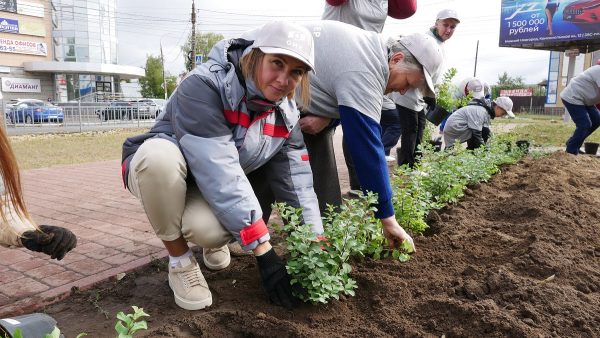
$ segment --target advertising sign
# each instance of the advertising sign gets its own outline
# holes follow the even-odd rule
[[[40,93],[41,89],[40,79],[35,79],[17,78],[1,77],[2,87],[2,92],[17,92]]]
[[[19,24],[19,32],[20,34],[24,34],[36,36],[46,36],[46,30],[43,21],[36,21],[22,20]]]
[[[520,88],[518,89],[504,89],[500,90],[500,96],[522,96],[526,97],[533,96],[533,89],[531,88]]]
[[[18,20],[9,19],[0,17],[0,32],[11,33],[19,34],[19,27]]]
[[[17,12],[17,0],[0,0],[0,11],[3,11],[15,13]]]
[[[574,45],[582,44],[597,45],[600,38],[600,0],[502,0],[500,38],[499,46],[504,47],[522,47],[546,49],[562,45]]]
[[[44,5],[39,3],[29,2],[18,0],[18,6],[17,13],[24,15],[40,17],[44,18]]]
[[[47,56],[47,48],[46,43],[35,42],[33,41],[16,40],[12,39],[0,38],[0,52],[10,53],[27,54],[45,56]]]

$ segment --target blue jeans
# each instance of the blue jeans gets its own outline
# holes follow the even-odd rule
[[[382,134],[381,139],[384,146],[384,152],[386,156],[389,156],[392,148],[396,145],[402,134],[402,132],[399,113],[397,109],[392,109],[390,110],[382,110],[382,113],[380,123],[382,130]]]
[[[576,126],[576,128],[572,136],[566,141],[566,152],[573,154],[578,154],[580,148],[583,144],[586,138],[596,130],[600,125],[600,113],[595,106],[588,106],[572,104],[562,99],[562,101]]]

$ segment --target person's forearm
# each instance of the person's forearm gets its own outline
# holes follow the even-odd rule
[[[252,250],[255,256],[259,256],[262,255],[271,249],[272,247],[269,241],[265,241],[267,242],[260,243],[257,247]]]

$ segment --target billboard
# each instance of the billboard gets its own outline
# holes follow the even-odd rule
[[[600,48],[600,0],[502,0],[500,38],[499,46],[504,47],[511,47],[532,48],[552,50],[564,50],[570,48],[577,47],[586,51],[591,51]]]
[[[500,90],[500,96],[521,96],[528,97],[533,96],[533,89],[531,88],[520,88],[518,89],[504,89]]]
[[[4,38],[0,38],[0,52],[10,53],[29,54],[34,55],[47,56],[47,47],[46,43],[37,42],[31,41],[8,39]]]

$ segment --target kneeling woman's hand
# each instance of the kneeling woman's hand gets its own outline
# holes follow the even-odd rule
[[[40,225],[38,230],[25,231],[21,237],[21,241],[24,247],[32,251],[38,252],[42,252],[48,255],[53,259],[61,260],[66,254],[76,246],[77,242],[76,236],[69,230],[61,227],[46,225]]]
[[[276,254],[273,248],[261,255],[256,257],[263,287],[269,296],[270,301],[274,304],[288,308],[292,308],[298,305],[301,301],[292,294],[293,287],[290,282],[290,276],[288,275],[284,261]]]

